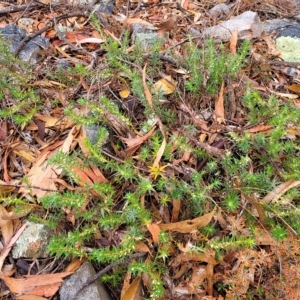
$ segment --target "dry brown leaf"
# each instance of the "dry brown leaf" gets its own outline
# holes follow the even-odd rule
[[[91,37],[86,37],[88,38],[83,38],[75,42],[79,44],[90,43],[97,44],[104,43],[104,40],[99,38]]]
[[[73,142],[81,132],[81,125],[75,125],[70,131],[68,135],[61,148],[61,151],[65,153],[69,153],[69,151],[74,149],[77,144],[77,141],[76,144],[73,144]]]
[[[159,163],[164,152],[166,145],[166,141],[165,134],[164,130],[163,125],[160,119],[156,116],[158,120],[158,122],[157,120],[161,132],[164,138],[161,146],[156,155],[153,165],[153,167],[155,167],[159,166]],[[143,86],[146,99],[151,109],[153,110],[153,108],[152,95],[146,83],[146,72],[147,64],[145,64],[144,69],[143,67],[142,74]]]
[[[264,209],[261,203],[260,203],[254,198],[246,194],[242,194],[247,200],[248,201],[254,206],[259,216],[260,221],[263,225],[266,218],[267,217]]]
[[[121,292],[121,299],[122,299],[125,293],[128,289],[130,286],[131,277],[132,273],[128,271],[125,276],[123,282],[123,284]]]
[[[214,258],[214,253],[207,252],[205,253],[191,252],[187,252],[185,253],[181,253],[175,257],[174,263],[174,267],[181,265],[183,263],[189,262],[190,261],[194,261],[205,262],[209,264],[216,265],[217,263]]]
[[[120,299],[123,300],[142,300],[141,289],[141,279],[140,277],[136,277],[132,283],[131,283],[129,287],[124,294],[124,296]]]
[[[65,272],[61,273],[52,274],[32,275],[26,275],[22,278],[18,278],[16,279],[4,276],[0,272],[0,279],[2,279],[8,287],[12,293],[21,294],[25,294],[39,296],[51,297],[56,293],[63,281],[63,278],[72,274],[72,272]]]
[[[86,168],[85,167],[83,171],[91,178],[94,183],[105,183],[109,181],[104,177],[104,176],[100,170],[95,166],[91,166],[91,169]]]
[[[291,85],[286,85],[285,87],[291,91],[298,93],[300,93],[300,85],[298,84],[295,84]]]
[[[300,181],[292,180],[288,180],[290,181],[284,182],[278,186],[272,191],[265,196],[261,201],[262,203],[266,203],[275,202],[285,193],[290,189],[299,185],[300,185]]]
[[[193,247],[193,244],[189,242],[185,244],[185,245],[181,243],[177,243],[177,246],[180,251],[185,253],[187,252],[191,252]]]
[[[171,76],[166,76],[166,77],[161,79],[154,83],[153,88],[152,86],[152,91],[158,93],[162,93],[163,95],[167,95],[171,94],[175,91],[177,84],[178,83],[174,80],[173,80]]]
[[[163,22],[158,25],[158,33],[171,32],[169,31],[176,30],[177,24],[177,19],[174,17],[172,17],[167,20]]]
[[[209,261],[206,267],[206,271],[207,275],[206,274],[207,280],[207,288],[206,288],[208,295],[212,296],[213,294],[213,280],[214,270],[215,262],[211,261]]]
[[[34,157],[29,153],[23,150],[17,151],[19,150],[13,150],[14,153],[21,157],[22,157],[30,162],[34,162],[35,158],[36,157]]]
[[[259,125],[254,127],[253,127],[248,130],[248,132],[253,133],[259,132],[266,131],[272,128],[273,128],[273,126],[267,125]]]
[[[13,299],[20,300],[47,300],[47,298],[33,295],[23,295],[19,296]]]
[[[158,243],[159,239],[159,234],[161,230],[160,226],[155,223],[151,222],[153,223],[149,223],[148,222],[147,227],[151,234],[153,239],[154,243]]]
[[[48,189],[53,191],[57,190],[54,180],[57,179],[62,172],[62,170],[55,166],[47,164],[48,154],[49,156],[50,151],[46,151],[40,155],[35,162],[30,170],[27,175],[31,185],[40,187],[44,189]],[[70,131],[66,139],[63,144],[59,146],[57,150],[61,150],[65,153],[67,153],[75,147],[78,141],[74,141],[80,132],[80,126],[74,126]],[[46,195],[49,191],[39,189],[31,188],[32,195],[35,195],[38,199]],[[24,188],[20,188],[19,192],[25,194],[29,193],[29,189]]]
[[[264,36],[263,38],[267,44],[268,48],[268,54],[271,55],[276,56],[281,58],[282,56],[282,55],[277,49],[274,39],[269,35],[268,36]]]
[[[70,272],[72,273],[76,271],[86,260],[85,258],[79,258],[74,260],[65,268],[64,272]]]
[[[149,248],[145,243],[141,242],[137,242],[135,246],[135,251],[138,252],[150,253],[150,249]]]
[[[206,292],[203,287],[199,286],[193,286],[193,284],[188,279],[181,282],[175,287],[172,288],[172,293],[179,295],[194,295],[194,297],[189,296],[191,297],[189,298],[196,299],[206,299],[208,298],[204,297],[206,294]]]
[[[172,203],[173,207],[172,214],[172,223],[174,223],[178,221],[179,214],[181,207],[181,200],[179,200],[173,199]]]
[[[6,245],[4,249],[3,248],[1,253],[0,260],[0,273],[1,275],[1,270],[5,259],[9,253],[12,247],[21,234],[24,230],[26,228],[27,224],[24,224],[16,233],[11,239],[7,245]]]
[[[64,187],[72,191],[74,191],[78,189],[77,187],[74,187],[69,184],[64,180],[59,178],[55,179],[53,179],[53,181],[58,183],[62,185]]]
[[[64,119],[49,116],[41,115],[37,115],[39,114],[35,115],[35,118],[44,122],[45,122],[45,127],[51,127],[60,126],[66,129],[71,127],[74,126],[75,122],[70,119],[66,117],[62,118]]]
[[[5,119],[6,120],[1,120],[0,123],[0,141],[5,141],[8,135],[8,131],[7,120]]]
[[[128,25],[137,24],[150,27],[152,28],[153,26],[151,23],[146,21],[142,19],[136,18],[127,18],[123,21],[123,25],[127,26]]]
[[[220,124],[225,122],[224,102],[224,82],[223,80],[220,91],[219,96],[216,100],[215,105],[215,113],[216,121]]]
[[[146,72],[147,64],[145,64],[144,69],[143,67],[142,74],[143,86],[146,99],[151,109],[153,110],[152,96],[150,91],[147,85],[146,80]]]
[[[83,170],[79,167],[74,167],[71,169],[75,172],[78,179],[79,180],[78,183],[79,184],[82,186],[88,185],[92,185],[93,183],[92,181]]]
[[[45,152],[34,164],[33,166],[27,174],[30,184],[36,186],[47,189],[56,190],[57,190],[56,186],[53,181],[52,178],[56,179],[60,173],[63,171],[58,169],[53,166],[49,166],[46,161],[48,157],[49,152]],[[47,194],[47,191],[39,189],[31,189],[32,195],[38,196],[37,197],[37,198],[41,198]],[[29,189],[22,187],[19,191],[20,193],[24,193],[25,194],[29,193]]]
[[[4,276],[6,276],[10,277],[14,274],[16,270],[13,264],[5,264],[2,269],[1,271]]]
[[[276,241],[267,231],[260,229],[262,228],[257,228],[253,231],[255,231],[255,241],[256,245],[261,246],[259,245],[264,245],[264,246],[268,245],[269,246],[276,245]]]
[[[190,264],[182,264],[181,266],[180,264],[180,269],[178,270],[176,270],[176,272],[174,276],[171,277],[174,279],[178,279],[187,273],[187,271],[191,268]]]
[[[165,224],[159,224],[159,226],[161,230],[181,232],[182,233],[189,233],[194,230],[196,230],[205,226],[210,222],[212,218],[215,214],[215,210],[213,210],[213,211],[207,214],[197,218],[191,220],[187,220],[175,223]]]
[[[285,11],[292,11],[297,8],[297,2],[296,2],[292,0],[269,0],[271,1],[266,1],[266,3],[279,7]]]
[[[292,99],[298,99],[299,97],[300,96],[296,94],[284,93],[277,92],[270,89],[268,89],[271,93],[275,95],[284,99],[285,101],[285,98]]]
[[[0,196],[6,196],[12,192],[15,188],[14,186],[7,185],[4,181],[0,180]]]
[[[158,166],[161,159],[165,150],[166,144],[166,140],[164,137],[162,144],[159,149],[157,153],[156,154],[155,161],[154,159],[153,167],[154,167]]]
[[[189,284],[193,287],[199,287],[203,282],[206,279],[207,275],[207,266],[203,265],[199,265],[201,266],[194,267],[193,270],[191,278]]]
[[[189,8],[190,0],[181,0],[181,6],[184,10],[188,10]]]
[[[129,147],[125,149],[127,150],[126,151],[141,145],[143,143],[150,137],[151,137],[154,132],[155,128],[154,126],[148,133],[143,136],[141,136],[133,138],[126,138],[120,137],[123,142]]]
[[[12,221],[7,218],[9,218],[9,214],[6,210],[1,204],[0,206],[0,225],[1,229],[2,237],[4,241],[4,246],[7,246],[11,239],[13,235],[13,225]],[[1,218],[4,217],[5,219]]]
[[[231,53],[235,55],[237,52],[236,48],[237,49],[238,33],[238,29],[235,29],[232,33],[230,40],[230,49]]]
[[[299,136],[300,136],[300,127],[299,129],[295,128],[288,128],[287,130],[288,134]]]
[[[213,156],[217,157],[221,157],[226,154],[226,150],[220,149],[216,147],[212,146],[211,146],[207,143],[202,142],[198,141],[195,139],[191,137],[190,139],[198,146],[206,151]]]

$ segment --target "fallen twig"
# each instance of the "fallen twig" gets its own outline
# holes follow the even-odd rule
[[[38,186],[30,185],[26,185],[10,184],[0,184],[0,188],[1,186],[4,187],[6,186],[11,187],[21,188],[32,189],[38,189],[43,191],[58,192],[58,190],[49,189],[40,187]]]
[[[220,149],[216,147],[208,145],[208,144],[198,141],[190,136],[188,138],[197,146],[203,149],[211,155],[215,157],[219,157],[219,158],[223,156],[226,152],[226,150]]]

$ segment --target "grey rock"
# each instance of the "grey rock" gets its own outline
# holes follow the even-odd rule
[[[278,31],[279,33],[278,37],[282,37],[280,36],[287,37],[300,38],[300,24],[297,24],[297,26],[291,26],[284,28],[279,29]]]
[[[99,129],[99,125],[83,125],[83,129],[86,133],[87,138],[93,143],[91,144],[95,144],[97,140]]]
[[[27,258],[44,258],[50,256],[47,252],[47,246],[50,240],[53,235],[53,231],[46,225],[42,224],[38,224],[30,222],[26,222],[27,226],[15,244],[12,251],[12,256],[16,259],[24,257]]]
[[[84,284],[93,277],[96,273],[91,263],[86,261],[77,271],[68,278],[64,280],[59,292],[61,300],[71,300]],[[96,280],[90,285],[83,289],[77,296],[76,300],[112,300],[107,291],[105,287],[100,280]]]
[[[97,11],[108,14],[112,14],[115,4],[115,0],[70,0],[69,2],[73,4],[74,6],[78,6],[79,5],[93,7],[95,12],[96,11]],[[62,3],[65,1],[63,0],[53,0],[53,2],[58,3]]]
[[[32,65],[37,63],[41,49],[47,49],[49,46],[49,40],[40,36],[36,36],[27,43],[25,45],[22,49],[18,57],[23,61],[29,62]],[[17,48],[22,40],[27,36],[26,30],[14,24],[10,24],[0,29],[0,34],[4,40],[8,42],[9,46],[9,50],[13,53]]]
[[[140,44],[144,50],[150,50],[160,39],[157,34],[158,33],[152,32],[154,33],[137,33],[136,36],[136,43]]]
[[[278,29],[277,32],[279,33],[276,39],[276,46],[277,50],[281,53],[282,58],[286,61],[293,62],[300,62],[300,55],[299,51],[300,43],[300,24],[296,25]]]
[[[211,9],[210,8],[209,13],[211,17],[220,19],[229,15],[230,13],[230,9],[225,3],[221,3],[215,6]]]
[[[199,39],[202,35],[200,31],[192,27],[190,27],[188,31],[190,35],[196,38],[197,37],[199,37]]]
[[[140,45],[145,51],[149,50],[161,39],[155,31],[157,28],[153,26],[153,27],[141,25],[139,24],[132,24],[132,40],[136,43]]]
[[[71,64],[67,59],[61,58],[63,59],[57,59],[56,63],[55,61],[55,65],[57,68],[61,68],[67,70],[69,68],[71,68]]]
[[[230,38],[234,30],[238,30],[238,39],[250,39],[260,37],[262,32],[262,28],[260,20],[257,13],[251,11],[247,11],[227,21],[222,22],[221,24],[204,29],[203,33],[204,37],[210,37],[219,40],[228,41]]]
[[[286,28],[290,26],[299,26],[299,24],[296,20],[284,18],[285,19],[276,19],[268,20],[262,23],[261,22],[262,28],[263,30],[270,33],[274,31],[283,30],[281,29]]]
[[[105,13],[111,15],[113,11],[115,4],[115,0],[102,0],[95,6],[96,8],[96,9],[103,13]]]

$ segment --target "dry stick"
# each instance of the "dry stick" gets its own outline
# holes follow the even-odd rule
[[[58,192],[58,190],[49,189],[36,186],[32,185],[26,185],[10,184],[0,184],[0,187],[4,187],[6,186],[19,188],[34,189],[38,189],[43,191]]]
[[[176,47],[186,43],[190,41],[196,40],[199,39],[203,39],[203,35],[201,33],[199,36],[195,36],[190,38],[187,38],[167,48],[167,49],[160,52],[160,56],[162,56],[162,57],[170,50]]]
[[[300,69],[300,63],[298,62],[293,62],[281,61],[277,61],[273,60],[275,61],[269,61],[269,64],[277,66],[292,67]]]
[[[76,299],[81,291],[85,288],[90,285],[96,280],[102,276],[107,273],[115,267],[121,264],[129,263],[131,259],[138,258],[142,257],[146,255],[146,253],[134,253],[136,254],[128,255],[128,256],[113,263],[109,265],[97,273],[79,288],[79,289],[76,293],[71,300],[76,300]]]
[[[31,2],[29,3],[27,7],[19,17],[18,16],[16,20],[14,20],[15,25],[16,24],[18,24],[18,22],[22,17],[23,19],[23,17],[27,11],[28,11],[30,6],[33,2],[35,0],[31,0]]]
[[[10,5],[9,7],[2,9],[0,9],[0,16],[3,15],[16,12],[27,10],[31,10],[36,9],[42,7],[47,7],[48,5],[38,1],[34,0],[35,2],[34,4],[18,5]],[[59,3],[57,4],[51,4],[56,7],[63,5]]]
[[[215,157],[221,158],[226,152],[226,150],[220,149],[216,147],[208,145],[208,144],[198,141],[194,138],[190,136],[187,137],[197,146],[203,149],[211,155]]]
[[[217,148],[219,149],[223,147],[225,143],[224,140],[221,140],[217,141],[214,145],[213,143],[212,147]],[[198,172],[203,169],[203,168],[206,164],[208,160],[207,158],[203,160],[202,160],[199,165],[198,165],[196,169]]]
[[[22,10],[28,9],[26,10],[36,9],[40,7],[44,6],[44,5],[36,3],[29,5],[13,5],[6,8],[0,10],[0,16],[3,15],[15,12],[24,11]]]

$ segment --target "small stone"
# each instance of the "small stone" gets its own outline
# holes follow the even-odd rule
[[[39,54],[42,49],[47,49],[49,46],[49,40],[40,36],[36,36],[24,45],[18,57],[23,61],[28,62],[33,65],[37,63],[39,58]],[[8,42],[9,46],[9,50],[13,53],[18,47],[20,43],[27,35],[26,30],[14,24],[10,24],[0,29],[0,34],[4,40]]]
[[[137,33],[136,36],[136,43],[140,44],[145,51],[147,50],[151,50],[151,49],[159,40],[158,34],[156,33]]]
[[[110,15],[112,14],[115,4],[115,0],[102,0],[94,7],[97,9],[101,12]]]
[[[51,237],[52,237],[53,233],[52,231],[47,225],[34,223],[30,222],[26,222],[27,226],[19,238],[16,242],[13,248],[12,253],[13,258],[18,259],[23,257],[26,258],[44,258],[50,256],[47,252],[47,247]]]
[[[59,68],[66,70],[70,68],[71,68],[71,64],[67,59],[61,58],[62,59],[57,59],[56,63],[55,61],[55,65],[58,69]]]
[[[228,6],[224,3],[221,3],[215,6],[211,9],[209,11],[210,16],[214,18],[220,18],[228,16],[230,14],[230,10]]]
[[[91,263],[86,261],[78,270],[67,279],[65,279],[61,287],[59,292],[61,300],[69,300],[73,299],[76,294],[84,284],[92,278],[96,273]],[[91,284],[84,288],[78,295],[76,299],[77,300],[112,300],[112,299],[106,290],[105,286],[101,282],[99,278]]]
[[[99,129],[100,128],[99,125],[83,125],[83,129],[86,133],[87,138],[93,143],[91,144],[95,144],[97,140]]]
[[[136,23],[132,24],[132,40],[136,43],[140,45],[145,51],[149,50],[161,39],[158,35],[158,33],[154,31],[154,30],[158,29],[156,27],[152,27],[146,26],[139,24],[134,24]]]

